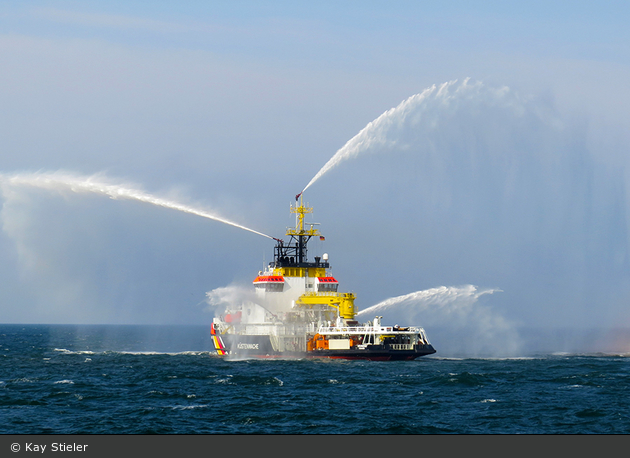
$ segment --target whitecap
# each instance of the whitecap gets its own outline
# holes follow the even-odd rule
[[[204,405],[200,405],[180,406],[172,406],[171,408],[174,410],[190,410],[200,408],[206,408],[210,406],[206,404],[202,404]]]
[[[54,348],[53,351],[60,352],[64,354],[78,354],[76,355],[87,354],[92,355],[96,352],[92,351],[84,350],[79,350],[75,351],[62,348]]]

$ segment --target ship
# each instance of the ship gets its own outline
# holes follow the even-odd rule
[[[252,298],[227,306],[223,312],[214,317],[211,327],[212,340],[218,355],[237,359],[262,358],[313,358],[356,359],[386,361],[395,360],[412,360],[436,352],[422,327],[414,326],[384,325],[380,315],[363,324],[356,320],[358,312],[353,292],[339,292],[339,281],[333,276],[327,253],[308,259],[308,244],[312,239],[324,241],[324,237],[316,227],[317,223],[305,223],[305,217],[313,212],[313,208],[305,205],[301,192],[290,206],[290,212],[295,214],[296,225],[285,230],[288,241],[276,238],[273,259],[254,279]]]

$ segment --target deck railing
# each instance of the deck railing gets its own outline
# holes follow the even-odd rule
[[[319,334],[373,334],[378,334],[382,333],[399,332],[413,334],[420,332],[422,328],[412,327],[407,327],[403,332],[399,329],[395,329],[391,326],[383,327],[366,326],[352,327],[343,327],[331,326],[329,327],[323,326],[318,329]]]

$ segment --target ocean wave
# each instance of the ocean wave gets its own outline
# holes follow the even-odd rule
[[[424,358],[419,362],[431,361],[429,360],[456,361],[503,361],[536,360],[543,359],[546,357],[544,355],[538,356],[515,356],[480,357],[476,356],[466,357],[460,357],[438,356],[431,355]]]

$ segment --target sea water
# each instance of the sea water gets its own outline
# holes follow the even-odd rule
[[[0,325],[0,434],[510,434],[630,434],[630,359],[623,355],[547,354],[511,359],[445,358],[435,355],[405,362],[388,362],[325,360],[228,360],[215,356],[208,329],[203,326],[108,326]]]

